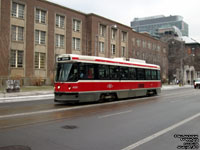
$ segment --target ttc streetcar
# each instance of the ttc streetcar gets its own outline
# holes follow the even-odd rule
[[[142,60],[131,59],[128,61],[124,60],[121,58],[108,58],[89,56],[69,54],[62,54],[57,57],[57,62],[55,82],[54,89],[55,98],[54,102],[85,102],[100,101],[108,99],[119,99],[135,97],[149,95],[156,95],[161,92],[160,67],[157,65],[152,64],[148,64]]]

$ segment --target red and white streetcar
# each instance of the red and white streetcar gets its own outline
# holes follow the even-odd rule
[[[55,102],[84,102],[99,101],[107,99],[120,99],[133,97],[140,96],[151,95],[155,95],[161,92],[160,67],[157,65],[144,63],[146,62],[142,60],[130,59],[128,62],[120,58],[108,58],[89,56],[69,54],[63,54],[57,57],[57,63],[55,83]]]

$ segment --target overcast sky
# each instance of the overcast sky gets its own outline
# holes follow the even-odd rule
[[[178,15],[182,16],[184,21],[189,24],[189,36],[194,39],[200,42],[200,0],[146,0],[49,0],[49,1],[62,5],[66,7],[86,13],[94,13],[120,23],[130,26],[130,22],[135,18],[140,17],[146,17],[158,15],[163,15],[167,16],[172,15]]]

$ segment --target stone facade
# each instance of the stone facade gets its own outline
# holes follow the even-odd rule
[[[53,82],[55,69],[55,57],[60,54],[67,53],[106,57],[110,58],[117,57],[144,59],[148,63],[157,64],[161,66],[161,73],[163,81],[167,80],[168,73],[167,44],[151,37],[147,34],[143,34],[133,31],[131,27],[122,24],[95,14],[86,14],[56,4],[41,0],[0,0],[0,58],[0,74],[1,86],[7,78],[20,79],[23,85],[33,85],[39,82],[43,82],[46,84],[52,84]]]

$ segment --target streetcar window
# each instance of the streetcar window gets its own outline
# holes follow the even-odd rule
[[[152,70],[151,72],[152,80],[157,80],[157,72],[156,74],[157,71],[156,70]]]
[[[110,66],[110,79],[113,80],[118,80],[119,78],[119,67],[117,66]]]
[[[129,68],[127,67],[120,67],[120,78],[125,80],[129,79]]]
[[[147,80],[151,80],[151,70],[147,69],[145,71],[145,79]]]
[[[145,70],[143,69],[138,68],[137,71],[137,79],[140,80],[145,80]]]
[[[66,82],[68,79],[69,74],[72,67],[72,64],[70,63],[58,63],[57,68],[56,81],[59,82]]]
[[[137,78],[136,73],[136,69],[134,68],[129,68],[129,78],[132,80],[136,80]]]
[[[85,64],[81,63],[80,65],[79,63],[79,79],[94,79],[94,65],[92,64]]]
[[[98,77],[99,79],[103,79],[106,80],[104,79],[109,79],[109,66],[107,65],[98,65]]]
[[[74,82],[72,81],[77,81],[78,79],[78,65],[77,64],[73,64],[70,71],[67,81]]]
[[[161,71],[157,71],[157,79],[160,80],[161,79],[160,75],[161,77],[160,72]]]

